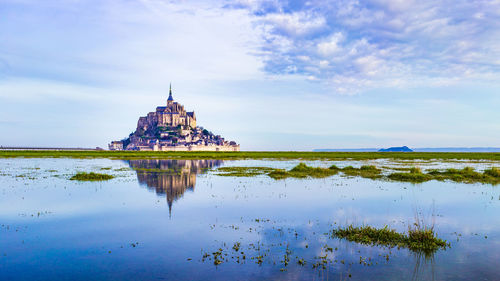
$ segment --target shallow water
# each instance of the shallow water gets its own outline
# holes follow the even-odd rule
[[[289,179],[276,181],[266,176],[242,178],[216,176],[213,170],[220,166],[265,166],[290,169],[300,161],[148,160],[124,161],[101,159],[0,159],[0,280],[208,280],[420,280],[499,280],[500,273],[500,186],[433,181],[417,184],[344,177],[339,175],[324,179]],[[386,225],[403,232],[414,222],[416,213],[434,227],[438,236],[449,241],[452,247],[427,257],[402,249],[367,246],[332,238],[328,234],[335,226],[352,224],[382,227]],[[310,166],[349,165],[406,166],[410,165],[431,168],[472,166],[479,169],[500,165],[491,161],[463,162],[417,162],[405,163],[386,160],[370,161],[309,161]],[[68,179],[78,171],[91,171],[118,175],[115,179],[104,182],[75,182]],[[215,266],[212,254],[220,249],[223,262]],[[313,268],[314,263],[328,260],[325,268]],[[237,253],[233,248],[234,243],[241,243]],[[299,265],[298,260],[306,261],[305,265]]]

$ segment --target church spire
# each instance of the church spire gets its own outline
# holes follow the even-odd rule
[[[166,101],[171,102],[173,101],[171,86],[171,83],[170,82],[170,87],[168,100]]]

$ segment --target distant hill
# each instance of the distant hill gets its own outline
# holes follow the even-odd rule
[[[440,147],[434,148],[413,148],[413,152],[500,152],[500,147]],[[375,152],[380,150],[376,148],[351,148],[353,149],[345,148],[340,149],[314,149],[313,152]]]
[[[377,151],[381,152],[412,152],[414,151],[406,146],[401,146],[403,147],[392,147],[385,149],[381,149]]]

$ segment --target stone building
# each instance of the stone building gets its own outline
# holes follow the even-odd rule
[[[183,105],[173,101],[171,86],[170,88],[166,106],[158,106],[155,112],[150,112],[144,117],[140,117],[137,126],[137,130],[143,131],[147,131],[153,128],[160,127],[158,128],[178,127],[180,126],[184,129],[192,129],[196,128],[196,119],[194,111],[192,112],[186,112]]]
[[[150,112],[145,117],[140,117],[137,123],[136,131],[127,138],[121,141],[114,141],[109,146],[109,150],[129,150],[164,151],[239,151],[239,145],[232,141],[227,141],[219,135],[215,135],[202,127],[197,126],[196,116],[194,112],[187,112],[182,105],[174,101],[171,86],[170,88],[166,106],[158,106],[154,112]]]
[[[124,149],[123,144],[123,142],[121,141],[112,141],[109,145],[109,149],[112,150],[122,150]]]

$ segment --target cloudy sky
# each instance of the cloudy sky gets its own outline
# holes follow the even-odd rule
[[[123,138],[135,129],[138,118],[166,101],[169,82],[173,85],[174,98],[188,109],[196,112],[199,125],[240,143],[243,150],[308,150],[316,148],[350,148],[407,145],[411,147],[500,146],[500,1],[426,0],[246,1],[88,0],[0,0],[0,145],[105,147],[109,141]]]

